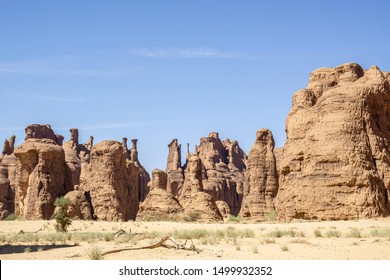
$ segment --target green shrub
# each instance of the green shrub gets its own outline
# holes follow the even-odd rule
[[[53,214],[52,218],[56,220],[56,222],[55,229],[60,232],[66,232],[69,225],[71,225],[72,221],[69,217],[67,213],[68,208],[71,204],[71,202],[69,198],[60,197],[55,200],[54,204],[57,208],[57,211]]]
[[[200,217],[201,214],[198,212],[190,212],[192,213],[185,214],[183,218],[185,220],[183,221],[189,222],[193,222],[197,221]]]
[[[241,218],[239,216],[229,215],[226,221],[229,223],[239,223],[241,222]]]
[[[315,237],[322,237],[322,234],[320,230],[318,229],[317,228],[314,232]]]
[[[91,260],[101,260],[103,259],[102,250],[98,247],[93,247],[93,248],[89,250],[88,255]]]
[[[3,219],[6,221],[10,221],[18,219],[18,216],[16,214],[12,213],[13,214],[10,214],[6,217]]]
[[[352,228],[347,235],[347,237],[354,238],[361,238],[362,236],[362,235],[359,229],[355,228]]]
[[[274,210],[270,211],[266,216],[266,220],[270,222],[276,221],[277,219],[277,212]]]
[[[341,233],[339,231],[335,230],[330,230],[326,232],[326,236],[329,238],[334,237],[338,238],[341,237]]]

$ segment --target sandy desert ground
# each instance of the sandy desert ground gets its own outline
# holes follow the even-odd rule
[[[54,226],[56,221],[0,221],[0,260],[48,260],[109,259],[124,260],[156,259],[167,260],[173,259],[188,260],[206,259],[215,260],[235,259],[304,260],[312,259],[317,260],[390,260],[390,218],[377,218],[379,219],[344,221],[273,223],[260,223],[254,224],[241,222],[237,223],[211,224],[160,222],[133,222],[73,221],[67,233],[56,233]],[[164,235],[172,237],[178,242],[183,243],[189,237],[200,252],[180,249],[160,247],[149,249],[130,250],[101,256],[105,251],[124,248],[138,248],[158,243]],[[125,233],[118,236],[113,234],[122,229]],[[174,245],[168,241],[163,244]],[[188,240],[187,245],[193,244]]]

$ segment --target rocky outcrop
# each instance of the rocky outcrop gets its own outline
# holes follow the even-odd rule
[[[178,220],[181,218],[181,214],[184,210],[175,196],[170,193],[166,191],[167,183],[167,174],[163,171],[158,169],[154,169],[152,173],[151,187],[150,191],[140,206],[139,211],[137,215],[137,220]]]
[[[358,64],[350,63],[334,68],[321,68],[311,73],[309,83],[306,89],[300,90],[294,94],[292,107],[286,121],[287,140],[279,163],[280,185],[275,204],[279,219],[288,220],[296,218],[330,220],[366,218],[389,215],[390,167],[390,87],[387,73],[383,73],[375,65],[365,72]]]
[[[15,212],[18,216],[22,216],[26,219],[51,219],[54,209],[54,200],[58,197],[65,195],[65,157],[63,149],[50,139],[40,139],[28,138],[23,144],[15,148],[14,153],[18,160],[16,166],[15,204]]]
[[[185,211],[186,216],[195,217],[197,221],[210,222],[214,222],[223,221],[223,218],[215,202],[215,199],[209,194],[205,192],[203,188],[202,175],[202,163],[199,157],[196,155],[189,154],[188,157],[187,167],[185,171],[185,180],[183,185],[183,189],[180,196],[179,200]]]
[[[83,192],[75,190],[76,191],[71,191],[66,194],[64,198],[68,198],[71,202],[71,205],[68,207],[67,212],[68,216],[73,219],[93,219],[91,206]]]
[[[208,137],[201,138],[199,147],[197,147],[197,152],[203,165],[203,181],[204,191],[210,194],[217,201],[224,201],[230,206],[230,211],[233,215],[237,215],[240,211],[243,193],[243,187],[245,168],[246,155],[239,146],[237,141],[231,141],[228,139],[221,141],[217,132],[211,132]]]
[[[12,199],[12,195],[11,193],[12,191],[10,186],[10,182],[8,178],[8,167],[4,165],[0,162],[0,220],[3,219],[9,215],[9,214],[13,213],[11,209]]]
[[[138,209],[139,200],[138,197],[138,182],[133,183],[132,178],[136,177],[140,174],[132,174],[135,170],[132,163],[126,159],[121,143],[114,141],[104,141],[92,146],[90,163],[84,165],[81,171],[80,190],[86,193],[90,198],[92,206],[92,210],[98,219],[110,221],[135,219]]]
[[[177,196],[180,194],[183,187],[184,179],[184,173],[181,162],[181,145],[179,145],[177,139],[173,139],[171,143],[168,146],[169,151],[168,152],[167,163],[165,172],[167,173],[167,192],[173,194],[171,195]]]
[[[57,142],[57,138],[54,132],[49,124],[43,125],[37,124],[34,124],[30,125],[25,128],[25,132],[26,136],[25,135],[25,140],[33,138],[36,139],[50,139],[54,141],[55,142]]]
[[[4,142],[2,154],[0,156],[0,219],[4,218],[10,214],[14,213],[15,207],[15,186],[16,168],[16,164],[17,160],[13,153],[14,151],[15,137],[16,136],[12,135],[9,140],[5,140]]]
[[[259,220],[265,220],[268,214],[274,211],[274,200],[278,190],[278,178],[274,153],[274,140],[271,131],[267,129],[259,129],[256,134],[256,140],[249,153],[247,163],[247,169],[245,175],[244,192],[242,204],[240,212],[240,216],[247,218]]]
[[[140,162],[138,158],[138,154],[137,145],[138,139],[132,139],[132,147],[130,151],[130,161],[139,169],[138,188],[138,199],[139,201],[143,201],[147,195],[149,191],[148,182],[149,184],[150,178],[149,174]]]
[[[7,155],[9,155],[13,154],[14,150],[15,139],[15,135],[12,135],[9,140],[5,140],[3,146],[2,154],[1,158]]]

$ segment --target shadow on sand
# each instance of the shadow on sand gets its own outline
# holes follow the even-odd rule
[[[78,245],[2,245],[4,246],[0,246],[0,255],[5,254],[22,253],[31,252],[46,251],[54,249],[67,248],[71,247],[75,247]]]

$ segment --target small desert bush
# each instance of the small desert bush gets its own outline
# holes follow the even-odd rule
[[[148,222],[152,222],[156,221],[156,218],[154,216],[146,215],[142,218],[142,221]]]
[[[53,214],[52,218],[56,220],[56,222],[55,229],[60,232],[66,232],[69,225],[71,225],[72,221],[69,217],[67,213],[68,208],[71,204],[71,202],[69,198],[59,197],[61,198],[56,198],[54,204],[57,208],[56,212]]]
[[[224,237],[233,239],[242,238],[253,238],[255,235],[254,231],[249,229],[239,230],[229,226],[224,231]]]
[[[390,229],[375,229],[370,231],[370,236],[373,237],[388,237],[390,242]]]
[[[301,244],[305,244],[309,245],[311,243],[307,240],[302,238],[295,238],[289,242],[294,243]]]
[[[276,221],[277,219],[277,212],[274,210],[273,210],[266,214],[266,217],[265,217],[267,221],[272,222]]]
[[[211,235],[210,234],[208,231],[201,229],[196,229],[192,230],[175,230],[172,235],[173,235],[174,238],[181,239],[200,239]]]
[[[337,238],[341,237],[341,235],[340,231],[336,230],[332,229],[334,230],[328,230],[326,233],[326,237],[331,238]]]
[[[263,239],[262,244],[275,244],[276,243],[275,239],[268,238],[264,238],[266,239]]]
[[[1,243],[5,243],[7,240],[7,236],[4,234],[0,234],[0,241]]]
[[[188,213],[183,216],[183,220],[187,222],[193,222],[197,221],[200,217],[200,213],[198,212],[190,212],[192,213]]]
[[[101,260],[103,259],[102,250],[98,247],[94,247],[90,249],[88,253],[88,256],[90,260]]]
[[[241,222],[241,218],[239,216],[229,215],[226,221],[228,223],[239,223]]]
[[[319,229],[315,229],[317,230],[314,230],[314,233],[315,237],[322,237],[322,234],[320,230]]]
[[[278,230],[272,231],[266,234],[267,237],[278,238],[285,237],[283,236],[296,237],[305,237],[305,235],[303,232],[299,232],[293,229],[286,230],[282,230],[276,229]]]
[[[16,214],[12,213],[13,214],[10,214],[3,219],[6,221],[10,221],[17,220],[19,218]]]
[[[32,250],[31,247],[26,247],[24,250],[25,253],[29,253],[33,251]]]
[[[288,246],[286,245],[281,245],[280,247],[282,251],[288,251]]]
[[[254,255],[255,254],[258,254],[259,252],[257,246],[254,246],[252,251]]]
[[[347,237],[352,238],[361,238],[362,236],[362,235],[359,229],[355,228],[354,228],[350,229],[350,230],[347,235]]]

